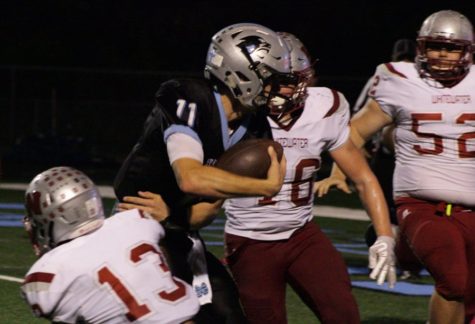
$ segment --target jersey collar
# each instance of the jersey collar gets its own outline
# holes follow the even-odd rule
[[[230,149],[229,148],[238,142],[245,134],[248,128],[249,122],[249,117],[245,118],[239,127],[229,136],[228,128],[229,129],[224,107],[221,100],[221,96],[218,92],[214,92],[215,99],[217,104],[220,116],[220,120],[223,143],[224,150]]]

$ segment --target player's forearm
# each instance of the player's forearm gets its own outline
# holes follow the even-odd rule
[[[362,148],[366,142],[366,141],[361,135],[355,127],[351,127],[350,130],[350,138],[354,145],[358,148]],[[333,163],[330,176],[331,178],[335,178],[339,179],[344,180],[346,179],[346,175],[344,173],[336,163]]]
[[[355,184],[364,207],[368,214],[374,226],[378,236],[383,235],[393,237],[389,216],[388,208],[382,191],[376,178],[372,176],[363,181],[359,181]]]
[[[227,198],[243,196],[274,196],[280,189],[281,184],[276,181],[265,179],[258,179],[240,176],[212,167],[202,166],[193,170],[189,170],[183,175],[179,181],[179,185],[181,190],[187,193],[202,196],[220,198]]]

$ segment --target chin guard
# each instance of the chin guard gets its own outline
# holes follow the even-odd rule
[[[270,87],[270,91],[264,91],[263,98],[268,111],[268,115],[275,119],[279,119],[286,115],[290,114],[295,111],[304,107],[305,100],[307,97],[307,93],[306,89],[308,85],[308,79],[302,74],[293,73],[285,75],[274,74],[272,78],[270,79],[266,85],[266,89]],[[293,89],[287,93],[282,93],[283,88]]]

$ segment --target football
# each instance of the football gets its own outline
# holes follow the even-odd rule
[[[267,149],[269,146],[273,146],[280,162],[283,154],[283,148],[279,143],[269,139],[248,139],[250,140],[245,140],[233,146],[222,154],[215,166],[223,170],[243,176],[258,178],[262,179],[266,178],[268,169],[270,165],[270,158]]]

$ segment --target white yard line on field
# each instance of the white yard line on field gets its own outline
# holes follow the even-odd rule
[[[364,210],[360,209],[355,209],[339,207],[327,206],[323,205],[313,206],[313,212],[314,216],[335,218],[356,220],[369,221],[369,218]],[[23,191],[27,189],[28,184],[14,183],[0,183],[0,189],[21,190]],[[103,198],[115,198],[114,192],[112,186],[97,186]]]
[[[365,210],[361,209],[357,209],[338,207],[321,205],[317,205],[313,207],[313,215],[321,217],[326,217],[342,219],[356,220],[365,221],[369,221],[370,219]]]
[[[28,184],[20,183],[0,183],[0,189],[19,190],[24,191],[28,188]],[[115,198],[114,192],[112,187],[110,186],[97,186],[102,197],[105,198]]]
[[[15,282],[22,283],[23,281],[23,279],[22,278],[12,277],[13,276],[0,275],[0,280],[10,281]]]

